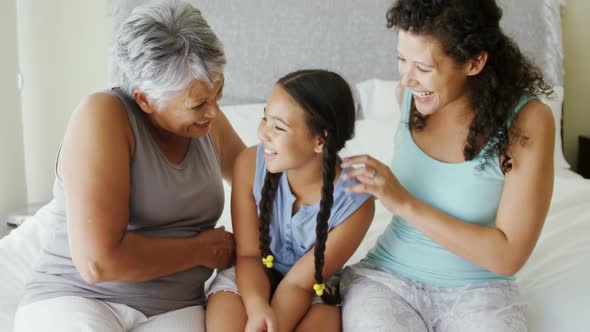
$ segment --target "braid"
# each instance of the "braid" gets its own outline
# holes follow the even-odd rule
[[[341,76],[333,72],[322,70],[303,70],[291,73],[279,79],[278,83],[300,107],[304,113],[304,120],[311,134],[315,137],[322,137],[324,141],[322,149],[322,183],[320,207],[316,217],[316,239],[314,247],[314,278],[316,282],[313,286],[316,295],[321,297],[325,304],[339,304],[338,287],[333,290],[325,287],[323,272],[325,261],[325,251],[328,234],[328,225],[334,200],[333,196],[335,176],[339,159],[337,153],[354,134],[355,110],[355,105],[350,86]],[[262,261],[267,267],[271,265],[272,259],[268,257]],[[261,248],[263,252],[266,247],[263,243],[265,239],[261,236]],[[263,229],[261,225],[261,233]]]
[[[274,198],[276,192],[280,177],[282,173],[271,173],[267,171],[261,195],[259,221],[259,232],[260,252],[262,257],[265,257],[270,254],[270,241],[269,230],[270,226],[272,209]]]
[[[314,251],[315,273],[316,284],[324,284],[323,272],[324,263],[324,256],[328,232],[328,221],[331,215],[331,210],[333,203],[334,180],[336,171],[337,152],[332,143],[334,140],[330,140],[331,134],[329,134],[323,148],[323,178],[322,195],[320,205],[320,209],[317,215],[316,224],[316,242]],[[321,295],[325,303],[332,304],[339,303],[337,294],[328,294],[335,290],[329,290]]]

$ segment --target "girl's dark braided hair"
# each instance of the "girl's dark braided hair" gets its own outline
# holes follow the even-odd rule
[[[331,215],[331,210],[333,203],[333,194],[336,171],[336,163],[340,161],[337,153],[354,134],[355,110],[354,101],[349,85],[341,76],[333,72],[322,70],[301,70],[289,74],[281,78],[276,84],[281,87],[298,103],[305,113],[305,121],[312,134],[322,136],[324,140],[323,151],[323,182],[320,206],[316,221],[316,242],[314,251],[315,263],[315,278],[317,284],[323,284],[324,255],[328,231],[328,221]],[[267,171],[259,205],[260,214],[259,233],[260,251],[263,258],[271,254],[270,247],[269,225],[271,221],[273,202],[280,178],[282,173],[272,173]],[[339,298],[336,289],[329,289],[321,295],[325,303],[337,303]]]
[[[544,94],[549,96],[553,92],[552,87],[544,80],[540,70],[532,61],[523,55],[514,41],[503,33],[499,23],[503,13],[494,0],[397,0],[386,14],[388,28],[394,27],[417,34],[431,36],[439,41],[445,53],[460,65],[484,52],[488,52],[488,60],[483,70],[477,75],[469,78],[469,92],[472,104],[475,109],[475,116],[471,123],[467,140],[463,153],[466,160],[471,160],[478,156],[486,143],[491,142],[491,148],[484,151],[481,169],[485,167],[491,158],[502,157],[501,169],[505,174],[512,169],[511,157],[507,154],[510,145],[509,134],[518,142],[528,139],[517,130],[509,128],[511,121],[515,119],[514,108],[520,97],[527,94],[536,95]],[[413,103],[409,125],[412,129],[421,130],[426,126],[427,117],[420,114]]]

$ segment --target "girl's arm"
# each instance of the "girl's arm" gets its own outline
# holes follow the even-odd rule
[[[276,322],[272,316],[269,303],[270,295],[270,284],[262,263],[259,247],[259,224],[255,199],[253,195],[253,186],[255,174],[257,146],[248,148],[238,155],[234,169],[231,202],[232,223],[236,244],[236,280],[240,294],[244,303],[248,317],[248,321],[257,320],[262,315],[269,331],[276,331],[275,326]]]
[[[199,265],[215,268],[227,267],[232,261],[234,245],[231,234],[219,229],[202,233],[192,238],[168,238],[146,237],[127,230],[129,220],[130,162],[135,150],[135,143],[124,107],[117,97],[104,93],[98,93],[86,98],[72,115],[66,132],[58,161],[57,172],[63,183],[65,189],[69,246],[73,261],[82,278],[88,283],[107,282],[142,282],[188,269]]]
[[[310,307],[312,298],[314,294],[313,286],[316,282],[314,275],[315,271],[314,256],[314,247],[294,265],[283,279],[275,292],[271,303],[280,325],[280,331],[293,331]],[[374,200],[370,198],[341,224],[329,232],[326,244],[324,269],[322,274],[326,280],[339,271],[360,244],[370,225],[374,214]]]
[[[524,264],[530,255],[538,239],[547,214],[552,194],[554,177],[553,154],[555,129],[553,117],[549,107],[534,99],[525,105],[514,124],[529,139],[523,142],[517,139],[509,148],[509,153],[512,157],[512,170],[505,175],[504,187],[497,214],[495,227],[486,227],[459,220],[415,198],[402,187],[388,167],[367,156],[357,156],[347,159],[343,166],[358,163],[365,163],[366,167],[353,170],[347,175],[356,176],[362,183],[348,189],[354,192],[369,192],[376,196],[389,211],[398,215],[441,246],[454,253],[498,274],[509,276],[514,275]],[[370,176],[374,168],[377,175],[373,180]]]

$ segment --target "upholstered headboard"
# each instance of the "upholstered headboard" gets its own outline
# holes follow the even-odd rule
[[[342,74],[352,84],[371,78],[399,79],[395,58],[395,33],[386,29],[385,12],[394,0],[283,0],[279,1],[265,0],[240,0],[230,1],[208,0],[190,0],[199,9],[224,43],[228,60],[223,104],[247,103],[264,101],[275,81],[282,75],[297,69],[314,67],[334,70]],[[563,56],[561,35],[560,4],[565,0],[498,0],[504,9],[503,28],[542,69],[550,82],[561,85],[563,77]],[[113,0],[110,4],[116,28],[134,7],[147,1],[135,0]]]

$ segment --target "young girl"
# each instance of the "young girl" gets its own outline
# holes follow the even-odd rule
[[[359,245],[371,222],[375,204],[368,194],[352,194],[346,192],[338,152],[354,134],[355,109],[351,91],[345,80],[337,74],[321,70],[305,70],[292,73],[280,79],[269,97],[258,131],[261,144],[249,148],[238,156],[234,173],[232,193],[232,217],[236,243],[236,267],[220,272],[210,288],[207,313],[207,331],[340,331],[340,312],[337,280],[333,276],[337,273]]]

